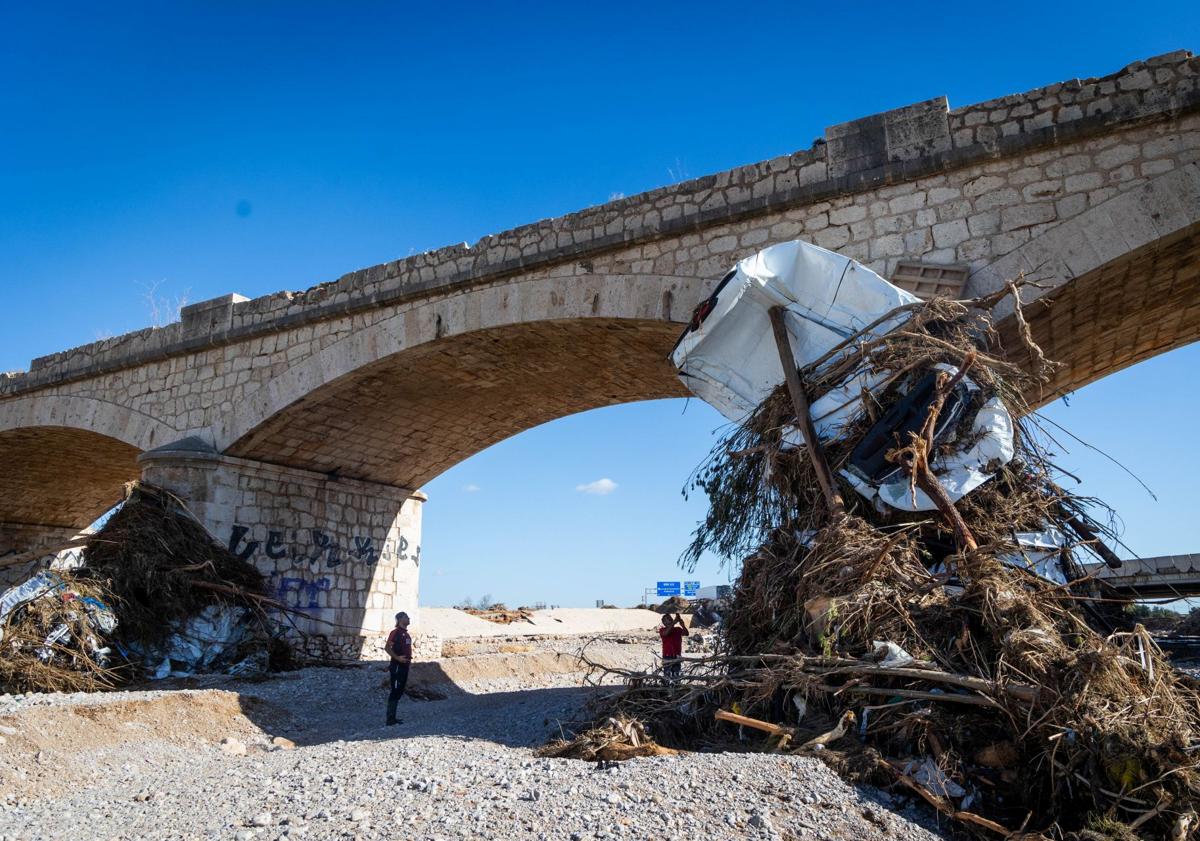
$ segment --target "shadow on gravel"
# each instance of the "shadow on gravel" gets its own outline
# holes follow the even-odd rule
[[[510,747],[537,747],[570,723],[583,718],[583,707],[596,690],[592,687],[554,687],[478,693],[466,692],[444,676],[438,663],[421,663],[409,683],[421,692],[445,695],[440,700],[416,700],[406,695],[399,704],[399,716],[403,723],[390,727],[384,725],[387,696],[386,670],[379,668],[306,670],[302,677],[287,675],[250,684],[225,687],[240,692],[242,714],[265,732],[290,738],[299,747],[343,741],[381,741],[433,736],[488,741]],[[286,718],[279,717],[280,707],[287,712]]]

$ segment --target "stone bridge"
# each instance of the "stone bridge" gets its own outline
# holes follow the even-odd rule
[[[1108,77],[1065,82],[952,111],[943,97],[832,127],[808,150],[641,194],[483,239],[364,269],[299,293],[283,292],[251,300],[234,295],[186,307],[179,321],[36,359],[28,372],[0,375],[0,548],[13,561],[73,534],[120,499],[123,483],[141,476],[178,491],[213,532],[270,574],[278,594],[337,628],[347,644],[384,628],[393,609],[416,606],[423,483],[490,444],[553,418],[601,406],[685,394],[665,357],[691,309],[736,260],[773,242],[802,238],[854,258],[905,285],[954,282],[969,295],[984,293],[1023,273],[1043,281],[1036,293],[1056,304],[1028,312],[1035,337],[1065,367],[1036,403],[1193,340],[1200,329],[1200,59],[1179,51],[1136,63]]]

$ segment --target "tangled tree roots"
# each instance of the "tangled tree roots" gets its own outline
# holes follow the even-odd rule
[[[667,745],[729,745],[738,729],[713,717],[722,708],[767,722],[764,745],[775,751],[809,750],[819,742],[839,768],[896,784],[988,837],[1016,832],[1096,839],[1129,833],[1181,840],[1191,830],[1200,796],[1200,696],[1171,667],[1144,629],[1115,634],[1104,623],[1102,594],[1075,562],[1111,530],[1088,515],[1098,505],[1063,491],[1046,449],[1047,436],[1032,423],[1023,395],[1036,393],[1050,365],[1031,341],[1007,354],[1030,359],[1029,371],[1001,357],[985,310],[993,301],[910,304],[906,323],[880,338],[864,331],[800,373],[814,399],[865,366],[885,382],[866,399],[860,416],[822,449],[836,475],[868,428],[897,402],[906,386],[938,365],[970,370],[981,400],[999,397],[1017,422],[1014,457],[986,483],[946,510],[914,513],[871,507],[844,481],[845,516],[825,503],[808,452],[784,440],[796,417],[782,386],[719,444],[692,480],[709,498],[710,508],[683,560],[686,567],[707,551],[744,559],[715,657],[689,658],[682,680],[672,684],[653,674],[622,673],[626,686],[605,711],[610,721],[635,719]],[[1020,552],[1014,533],[1055,529],[1072,541],[1059,560],[1076,581],[1058,585],[1008,561]],[[915,433],[889,454],[918,486],[921,466],[939,457]]]

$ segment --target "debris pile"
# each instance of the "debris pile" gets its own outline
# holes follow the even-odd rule
[[[642,723],[636,719],[621,715],[611,717],[568,740],[564,739],[556,740],[535,751],[537,756],[555,758],[571,758],[599,762],[615,762],[637,757],[675,755],[678,751],[658,745],[647,733]]]
[[[700,308],[673,355],[685,384],[738,423],[692,478],[711,505],[683,559],[690,566],[706,551],[743,560],[732,602],[723,613],[718,654],[688,660],[681,681],[625,672],[626,686],[611,705],[670,745],[725,744],[762,729],[769,750],[813,751],[847,774],[903,788],[982,834],[1102,838],[1128,833],[1186,839],[1200,803],[1200,694],[1172,669],[1144,628],[1114,633],[1095,606],[1095,585],[1081,576],[1079,557],[1115,558],[1100,540],[1114,535],[1092,515],[1099,505],[1066,492],[1027,404],[1051,368],[1025,327],[1018,282],[1001,294],[1011,298],[1022,346],[1001,348],[989,313],[1002,299],[918,301],[852,261],[803,243],[788,243],[743,260]]]
[[[12,692],[94,690],[118,685],[143,677],[162,678],[206,671],[265,671],[270,650],[277,645],[265,607],[279,607],[263,595],[263,575],[219,544],[173,495],[148,484],[130,484],[123,504],[96,533],[89,535],[79,547],[55,556],[50,569],[44,569],[0,596],[0,687]]]
[[[693,603],[688,599],[682,596],[670,596],[661,603],[648,605],[647,608],[661,614],[670,614],[691,613],[694,608]]]
[[[1182,636],[1187,636],[1200,637],[1200,606],[1193,609],[1181,619],[1174,629],[1175,634]]]
[[[486,607],[475,607],[465,606],[458,608],[464,612],[493,623],[502,624],[512,624],[518,622],[526,622],[533,623],[532,611],[528,608],[520,607],[514,610],[510,609],[503,603],[494,603]]]

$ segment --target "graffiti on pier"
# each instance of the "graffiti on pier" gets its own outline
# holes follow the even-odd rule
[[[302,611],[320,609],[320,593],[331,591],[332,583],[330,579],[326,577],[313,580],[300,577],[283,576],[278,578],[274,588],[275,598],[280,602]],[[274,581],[276,576],[271,576]]]
[[[320,568],[335,569],[350,561],[373,567],[381,562],[411,562],[418,567],[420,562],[420,545],[413,546],[404,535],[378,543],[370,536],[354,535],[344,545],[335,535],[321,529],[296,530],[291,540],[285,540],[283,530],[269,530],[265,541],[251,538],[251,527],[236,523],[231,529],[228,544],[229,550],[242,560],[253,560],[260,557],[272,560],[288,558]]]

